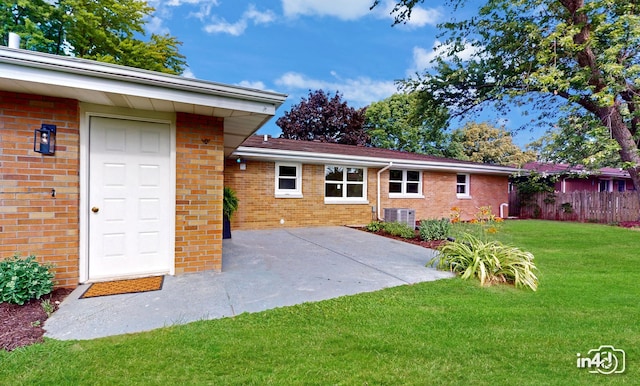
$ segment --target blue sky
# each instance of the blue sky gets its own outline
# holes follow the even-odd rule
[[[415,8],[409,23],[392,27],[393,19],[390,13],[394,2],[385,0],[375,10],[369,10],[373,0],[264,0],[260,1],[226,0],[149,0],[149,4],[157,9],[154,17],[147,25],[148,32],[169,33],[182,42],[181,53],[186,56],[189,68],[183,75],[205,80],[279,92],[289,95],[286,103],[278,109],[275,117],[260,130],[260,134],[280,135],[280,130],[275,121],[311,91],[322,89],[333,94],[338,90],[351,107],[362,107],[390,96],[397,91],[396,81],[428,69],[438,41],[436,25],[452,17],[452,9],[444,5],[444,0],[426,2]],[[493,112],[475,120],[489,120],[508,129],[516,129],[522,122],[515,112],[509,118]],[[515,135],[515,142],[521,146],[536,138],[535,134],[525,131]],[[458,18],[471,14],[474,6],[468,5],[464,10],[455,12]]]

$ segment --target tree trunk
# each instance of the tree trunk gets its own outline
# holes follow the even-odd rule
[[[597,113],[600,120],[604,126],[610,128],[612,137],[617,141],[620,146],[620,152],[621,160],[626,163],[631,163],[633,166],[626,169],[629,173],[634,185],[636,191],[640,189],[640,156],[638,152],[638,147],[629,129],[615,105],[611,107],[601,108]],[[637,198],[640,200],[640,193]]]

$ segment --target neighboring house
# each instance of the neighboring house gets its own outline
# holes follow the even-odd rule
[[[0,259],[17,253],[37,255],[40,260],[55,264],[57,285],[71,287],[83,282],[159,274],[175,274],[207,270],[222,270],[222,204],[225,158],[275,114],[276,109],[285,101],[285,95],[169,75],[91,61],[0,47]],[[55,154],[45,155],[35,152],[53,148],[48,130],[56,127]]]
[[[555,192],[566,193],[577,191],[608,192],[616,191],[621,192],[635,190],[634,185],[627,171],[615,168],[603,168],[596,170],[589,170],[582,166],[572,166],[564,164],[554,164],[535,162],[524,164],[522,170],[534,171],[543,176],[557,176],[558,178],[554,186]]]
[[[232,229],[258,229],[284,227],[334,225],[364,225],[376,219],[384,219],[385,209],[398,208],[414,210],[415,220],[449,218],[453,207],[460,208],[462,220],[474,218],[480,207],[490,206],[494,214],[507,214],[506,207],[508,200],[508,177],[519,170],[510,167],[496,166],[378,148],[282,139],[265,136],[252,136],[239,147],[225,163],[225,185],[236,190],[239,200],[239,209],[232,219]]]

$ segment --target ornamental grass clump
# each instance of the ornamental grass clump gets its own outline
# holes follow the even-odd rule
[[[431,266],[437,259],[437,268],[450,271],[460,275],[462,279],[468,279],[472,277],[478,277],[482,286],[500,283],[509,283],[519,287],[527,287],[534,291],[537,289],[538,279],[535,273],[537,269],[533,261],[534,257],[530,252],[523,251],[515,247],[508,246],[496,241],[484,241],[470,234],[465,234],[461,239],[446,244],[439,249],[439,254],[427,264]]]
[[[34,255],[22,259],[19,255],[15,255],[0,262],[0,302],[5,302],[22,305],[32,299],[38,299],[47,294],[52,292],[54,284],[53,282],[54,274],[51,270],[52,266],[48,264],[39,264]]]

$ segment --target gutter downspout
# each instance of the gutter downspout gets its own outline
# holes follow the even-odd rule
[[[504,218],[509,217],[504,215],[504,207],[508,207],[509,206],[508,203],[501,203],[499,209],[500,213],[500,217],[504,219]]]
[[[377,172],[377,220],[382,221],[380,209],[381,195],[381,186],[380,182],[381,174],[385,171],[389,169],[393,164],[393,162],[389,162],[389,164]]]

